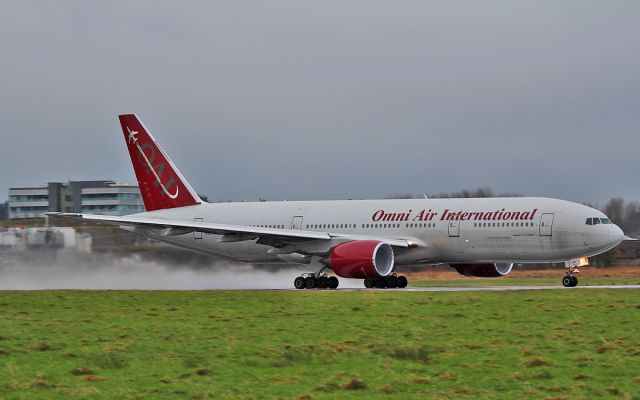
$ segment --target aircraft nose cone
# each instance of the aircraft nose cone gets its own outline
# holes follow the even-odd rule
[[[618,243],[622,242],[625,236],[625,235],[621,228],[614,224],[610,232],[610,240],[613,242]]]
[[[616,242],[619,243],[624,239],[624,233],[621,228],[617,225],[614,225],[614,227],[612,237],[611,239]]]

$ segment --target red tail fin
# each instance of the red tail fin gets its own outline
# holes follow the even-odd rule
[[[146,210],[149,211],[195,205],[201,202],[198,196],[157,143],[153,137],[145,128],[140,120],[133,114],[119,116],[126,143],[129,151]]]

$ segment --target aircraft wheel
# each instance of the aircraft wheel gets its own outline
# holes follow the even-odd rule
[[[364,286],[367,288],[373,288],[375,284],[375,283],[374,279],[369,278],[365,278],[367,279],[364,279]]]
[[[313,289],[317,287],[317,284],[318,282],[316,278],[312,276],[305,278],[305,288],[308,289]]]
[[[574,287],[578,285],[578,279],[575,275],[570,278],[572,278],[572,282],[571,287]]]
[[[379,289],[382,289],[386,287],[386,283],[384,278],[376,278],[375,281],[375,287]]]
[[[317,287],[320,289],[325,289],[329,287],[329,278],[325,276],[322,276],[318,278],[317,283]]]
[[[406,277],[404,276],[399,276],[397,277],[398,285],[397,283],[398,288],[406,288],[408,284],[408,281]]]
[[[386,277],[386,286],[389,288],[396,288],[398,285],[398,281],[396,276],[391,275],[391,276]]]
[[[331,289],[337,289],[339,285],[339,281],[337,277],[333,276],[329,276],[331,277],[328,277],[328,287]]]
[[[572,287],[573,280],[572,277],[573,276],[567,275],[562,278],[562,283],[564,287]]]
[[[298,276],[300,277],[295,278],[294,283],[294,287],[297,289],[304,289],[305,287],[305,278],[302,277],[302,276]]]

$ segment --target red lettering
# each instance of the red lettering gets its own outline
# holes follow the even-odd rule
[[[442,216],[441,216],[440,220],[445,220],[447,217],[448,211],[450,210],[446,209],[443,212]]]
[[[388,213],[384,215],[382,219],[384,220],[382,221],[395,221],[397,217],[397,213]]]
[[[372,221],[376,222],[380,220],[384,215],[384,211],[383,210],[379,210],[375,212],[372,217]]]

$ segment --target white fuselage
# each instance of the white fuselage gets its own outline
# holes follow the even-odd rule
[[[566,201],[546,198],[523,198],[370,200],[212,203],[149,212],[137,215],[153,218],[240,225],[292,230],[328,232],[337,236],[335,243],[340,243],[339,234],[369,238],[409,239],[416,245],[413,249],[395,249],[395,262],[399,265],[486,262],[559,262],[583,256],[592,256],[606,251],[618,245],[625,237],[617,225],[606,223],[586,224],[588,218],[607,219],[604,214],[590,207]],[[194,232],[173,236],[161,236],[154,230],[138,231],[146,236],[194,251],[247,262],[278,263],[292,260],[281,254],[274,254],[273,247],[255,240],[246,240],[230,242],[221,241],[221,235]],[[302,241],[295,252],[305,254],[314,254],[313,246],[307,248]]]

